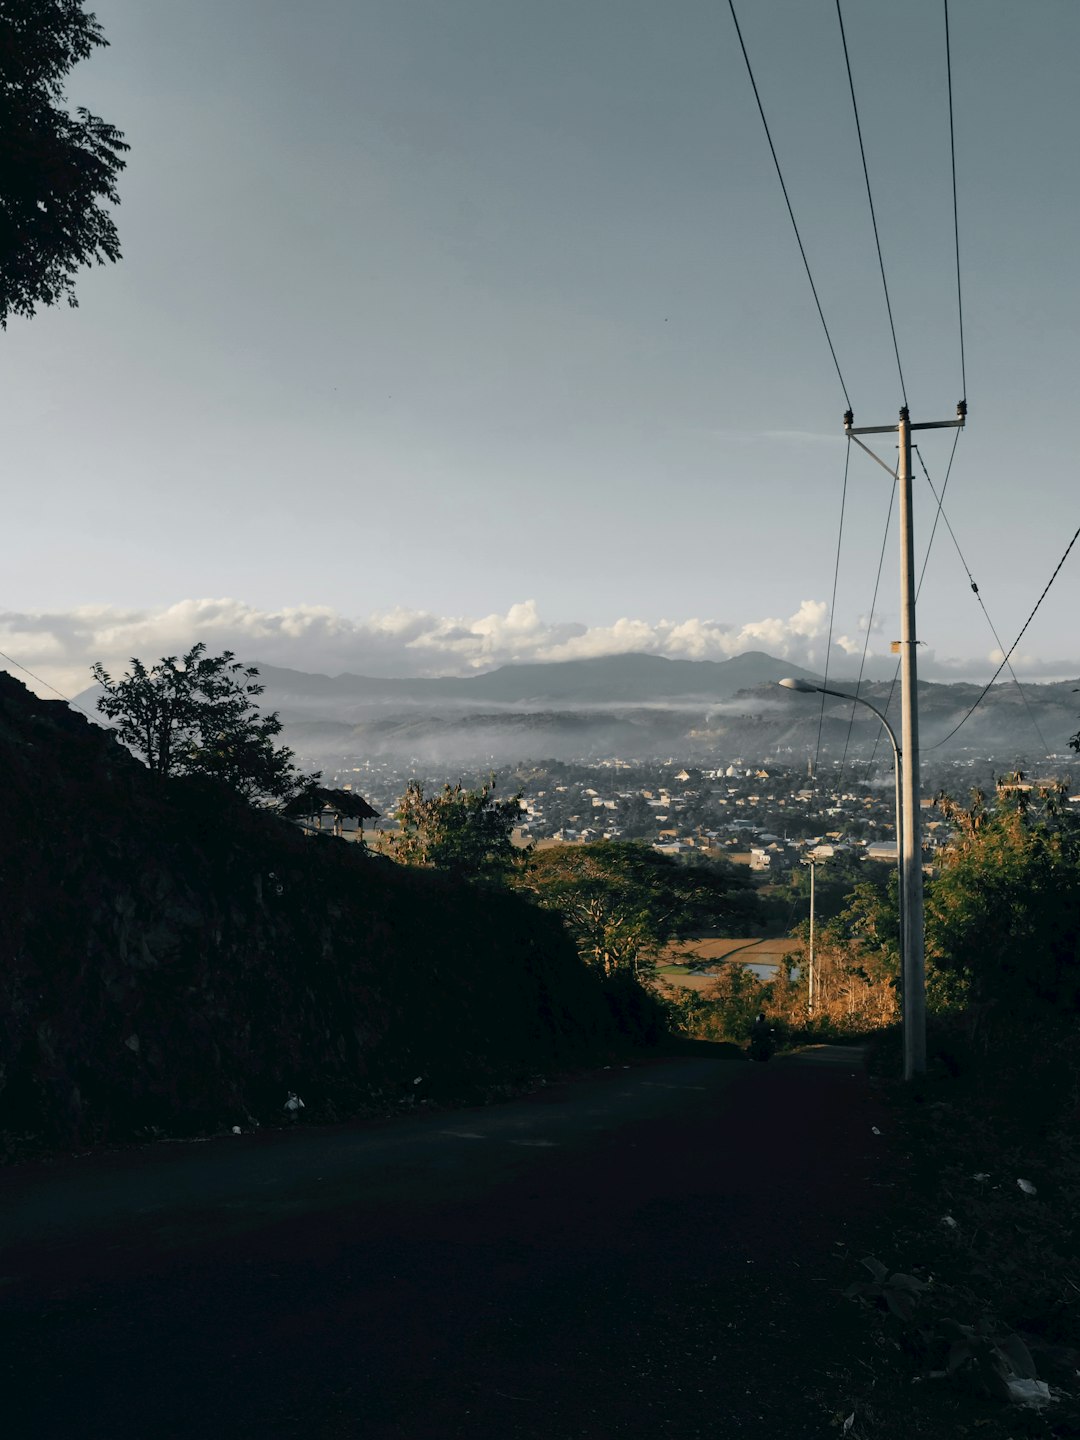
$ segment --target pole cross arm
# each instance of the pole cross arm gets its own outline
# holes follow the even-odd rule
[[[915,423],[909,421],[907,409],[901,412],[901,423],[906,422],[908,431],[938,428],[962,428],[966,425],[967,411],[967,401],[963,400],[957,404],[957,418],[951,420]],[[846,433],[853,438],[863,434],[872,434],[896,432],[900,428],[899,424],[876,426],[855,427],[853,411],[848,409],[844,416],[844,428]]]

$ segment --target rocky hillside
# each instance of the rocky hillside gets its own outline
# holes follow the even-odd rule
[[[61,1143],[248,1123],[247,1117],[280,1118],[289,1089],[299,1091],[311,1114],[341,1114],[397,1100],[477,1094],[490,1084],[598,1053],[616,1039],[610,1004],[552,919],[511,897],[480,893],[363,853],[341,841],[304,835],[284,822],[196,784],[159,781],[103,731],[59,703],[39,700],[8,675],[0,673],[0,759],[6,786],[0,829],[0,1131]]]

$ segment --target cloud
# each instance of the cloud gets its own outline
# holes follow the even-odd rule
[[[69,695],[87,687],[90,663],[99,660],[112,672],[122,672],[134,655],[147,661],[182,652],[201,640],[212,653],[231,648],[242,660],[332,674],[348,671],[389,676],[470,674],[505,664],[579,659],[636,651],[677,658],[722,660],[755,648],[801,663],[814,663],[814,644],[822,649],[828,610],[823,601],[805,600],[794,614],[739,624],[698,618],[652,622],[625,616],[605,625],[547,621],[531,599],[514,604],[506,612],[477,617],[447,617],[399,607],[354,619],[323,606],[296,606],[268,612],[229,598],[185,600],[152,611],[90,605],[59,614],[0,612],[0,649],[16,662],[12,672],[26,678],[20,664]]]
[[[793,614],[738,623],[702,618],[650,621],[627,616],[599,625],[545,620],[531,599],[481,617],[444,616],[397,607],[356,619],[317,604],[262,611],[238,599],[187,599],[152,611],[90,605],[62,613],[36,614],[0,611],[0,650],[14,661],[10,670],[45,695],[50,684],[69,696],[88,687],[90,663],[100,659],[112,673],[123,673],[133,655],[148,661],[184,651],[201,640],[213,654],[231,648],[242,661],[335,675],[345,672],[386,676],[466,675],[510,663],[539,663],[638,652],[691,660],[722,660],[754,649],[823,671],[829,607],[821,600],[804,600]],[[986,658],[964,662],[923,652],[919,673],[953,679],[989,677]],[[1078,663],[1014,656],[1017,671],[1032,679],[1076,675]],[[862,636],[836,639],[829,674],[850,672],[850,658],[862,652]],[[886,654],[873,668],[892,670],[896,661]],[[35,673],[46,685],[32,683],[19,665]]]

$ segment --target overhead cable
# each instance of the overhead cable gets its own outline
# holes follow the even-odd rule
[[[948,0],[944,0],[945,41],[946,53],[951,164],[957,297],[959,330],[962,394],[965,399],[967,394],[960,258],[958,227],[958,216],[953,95]]]
[[[894,475],[887,513],[870,611],[867,619],[866,634],[855,689],[855,699],[859,696],[879,589],[897,485],[899,476]],[[841,762],[837,786],[841,786],[854,723],[855,708],[852,706]]]
[[[833,584],[829,615],[829,624],[825,660],[824,685],[828,686],[832,638],[836,604],[840,558],[845,512],[851,450],[851,438],[849,435],[846,449]],[[815,753],[814,769],[815,783],[818,775],[824,712],[826,696],[823,692],[820,697],[817,738]]]
[[[904,405],[908,407],[908,402],[899,352],[895,326],[887,282],[879,233],[869,176],[868,168],[853,80],[852,71],[841,9],[840,0],[836,0],[836,6],[860,152],[881,276],[886,306]]]
[[[728,0],[730,11],[770,150],[806,273],[847,407],[850,411],[852,406],[839,364],[832,338],[828,327],[790,199],[766,117],[758,88],[734,7],[734,0]]]
[[[31,677],[34,681],[50,690],[69,705],[86,715],[92,720],[96,719],[85,708],[65,695],[55,687],[37,675],[15,659],[0,650],[0,658],[15,666]]]
[[[957,427],[953,433],[953,442],[939,500],[922,564],[916,592],[916,603],[920,595],[941,514],[941,509],[952,471],[962,427]],[[888,698],[884,708],[886,715],[892,704],[900,674],[901,662],[897,661],[890,687]],[[867,778],[872,771],[881,737],[880,731],[875,739],[870,759],[867,765]],[[925,467],[920,454],[920,463]]]
[[[968,579],[970,587],[982,610],[999,651],[1004,652],[1004,647],[991,618],[977,584],[964,556],[950,522],[943,508],[943,495],[939,499],[918,446],[913,447],[926,480],[937,502],[937,513],[944,520],[957,553]],[[1039,725],[1028,696],[1012,666],[1008,663],[1009,672],[1020,694],[1033,727],[1046,753],[1050,754],[1050,749]]]
[[[1080,527],[1074,534],[1039,598],[1016,638],[992,677],[976,700],[951,732],[929,749],[940,748],[951,739],[976,710],[1008,662],[1045,598],[1073,547],[1080,536]]]

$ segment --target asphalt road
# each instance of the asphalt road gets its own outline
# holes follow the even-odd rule
[[[501,1105],[454,1111],[423,1110],[391,1121],[233,1137],[24,1165],[0,1174],[0,1427],[9,1440],[188,1440],[428,1440],[617,1440],[621,1437],[758,1437],[787,1440],[836,1435],[837,1381],[860,1322],[837,1292],[852,1275],[835,1253],[886,1191],[875,1109],[855,1051],[823,1047],[760,1065],[696,1054],[598,1070]]]

